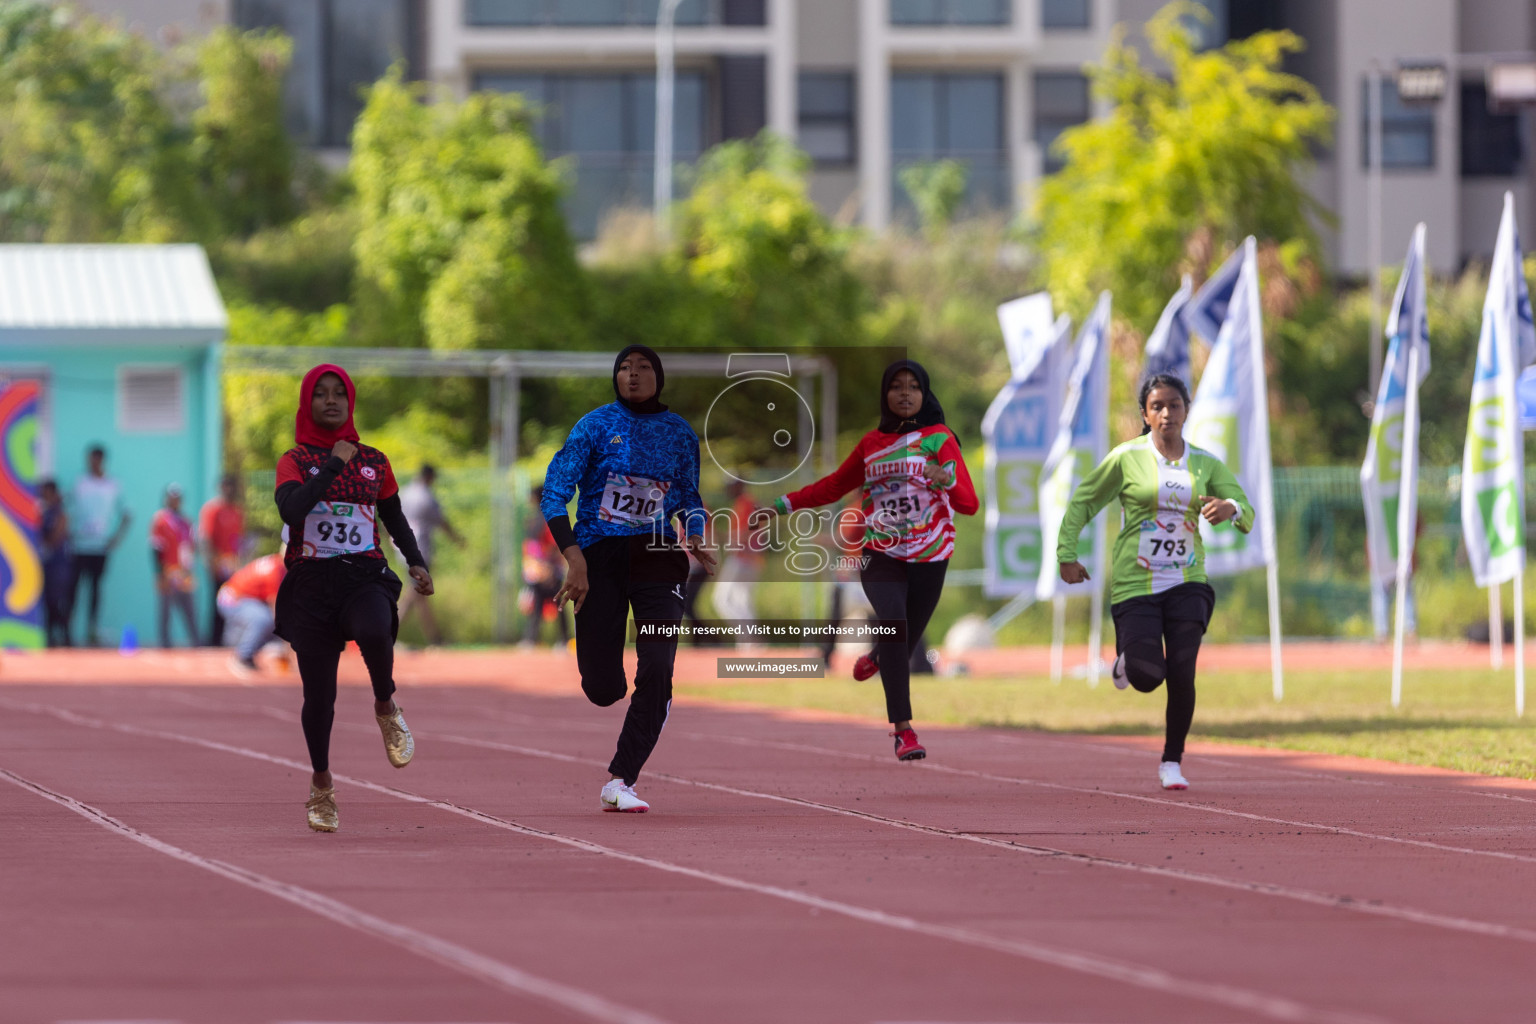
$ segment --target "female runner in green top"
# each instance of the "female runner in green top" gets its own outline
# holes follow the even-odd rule
[[[1163,789],[1188,789],[1180,764],[1195,705],[1195,682],[1197,653],[1214,607],[1215,595],[1206,578],[1198,517],[1214,525],[1231,520],[1245,534],[1253,527],[1254,512],[1233,473],[1211,453],[1187,444],[1181,435],[1191,402],[1185,382],[1168,373],[1148,377],[1139,392],[1144,434],[1113,449],[1075,490],[1061,526],[1057,549],[1061,579],[1072,584],[1090,578],[1078,559],[1078,537],[1093,516],[1118,497],[1123,511],[1123,526],[1113,545],[1111,609],[1115,624],[1117,656],[1111,675],[1116,686],[1150,693],[1167,680],[1166,739],[1158,774]]]

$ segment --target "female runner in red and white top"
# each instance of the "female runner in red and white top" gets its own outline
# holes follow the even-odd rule
[[[879,427],[864,436],[836,472],[777,500],[773,510],[782,515],[831,503],[860,486],[865,526],[861,583],[880,622],[905,621],[905,638],[878,641],[872,654],[860,658],[853,672],[862,680],[880,671],[898,760],[922,759],[927,755],[911,726],[909,660],[938,602],[954,544],[954,514],[974,515],[980,506],[954,434],[944,424],[943,408],[932,393],[927,371],[913,360],[900,360],[885,368],[881,386],[882,403]]]
[[[275,501],[290,536],[284,559],[288,569],[277,594],[274,631],[293,645],[305,696],[301,719],[314,773],[307,808],[309,828],[325,832],[337,831],[338,815],[328,758],[340,655],[348,640],[355,642],[366,664],[374,695],[374,711],[391,765],[402,768],[413,758],[414,742],[398,705],[393,702],[393,648],[398,627],[397,603],[403,584],[387,564],[375,526],[381,522],[406,558],[416,591],[425,597],[434,593],[432,580],[402,509],[397,484],[388,459],[380,450],[361,444],[353,422],[356,389],[344,369],[325,363],[310,370],[303,379],[296,419],[296,445],[278,460]]]

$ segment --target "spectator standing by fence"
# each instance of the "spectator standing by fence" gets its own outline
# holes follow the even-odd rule
[[[446,517],[433,489],[437,474],[434,465],[423,463],[416,478],[399,491],[402,510],[414,533],[422,557],[428,565],[433,561],[435,533],[440,529],[457,545],[463,545],[463,538],[453,527]],[[418,611],[426,643],[434,646],[442,644],[444,637],[431,606],[414,587],[404,588],[399,604],[399,619],[402,627],[414,611]]]
[[[87,473],[76,480],[72,488],[69,515],[72,530],[71,543],[74,553],[75,575],[71,605],[76,605],[81,582],[88,584],[90,592],[87,610],[87,644],[100,646],[99,617],[101,587],[109,556],[125,535],[131,518],[123,499],[120,485],[105,473],[106,450],[96,444],[87,451]]]
[[[183,494],[179,484],[172,483],[166,487],[163,507],[157,510],[151,521],[150,544],[158,594],[158,622],[160,645],[167,648],[172,646],[170,632],[171,614],[174,609],[181,615],[187,632],[189,646],[196,646],[198,639],[192,595],[196,582],[193,574],[194,550],[193,533],[190,522],[181,513]]]
[[[219,493],[200,509],[197,533],[208,575],[211,606],[210,619],[209,646],[222,646],[225,621],[218,602],[219,589],[231,578],[241,564],[241,550],[245,528],[245,516],[239,478],[233,474],[227,474],[220,479]]]
[[[69,538],[69,521],[62,497],[55,481],[48,479],[40,483],[40,551],[43,574],[45,641],[48,647],[71,647],[70,619],[73,605],[74,567]]]

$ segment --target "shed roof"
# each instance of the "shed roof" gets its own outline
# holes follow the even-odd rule
[[[222,339],[228,320],[204,250],[198,245],[90,245],[0,244],[0,345],[39,343],[112,345],[165,343],[180,344],[212,344]]]

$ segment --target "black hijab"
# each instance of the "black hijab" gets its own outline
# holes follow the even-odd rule
[[[615,359],[610,380],[618,401],[632,412],[638,414],[652,414],[666,411],[667,407],[659,403],[659,396],[664,386],[665,376],[663,366],[655,351],[647,346],[639,344],[631,344],[622,349]],[[655,394],[645,401],[637,404],[629,401],[620,394],[616,377],[626,356],[637,353],[646,358],[654,370],[657,385]]]
[[[931,389],[929,375],[922,365],[910,359],[903,359],[892,363],[883,371],[880,389],[880,401],[881,413],[879,430],[885,433],[900,433],[945,423],[944,411]],[[901,370],[907,370],[915,376],[923,392],[923,400],[920,408],[914,417],[902,420],[887,405],[887,396],[893,379]]]

